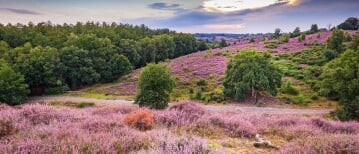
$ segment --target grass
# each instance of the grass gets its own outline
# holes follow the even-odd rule
[[[338,103],[335,101],[330,100],[324,97],[318,96],[315,91],[311,88],[311,86],[300,80],[296,79],[292,77],[285,77],[283,83],[291,82],[292,83],[292,87],[298,91],[298,95],[288,94],[280,92],[276,97],[282,100],[292,104],[294,108],[330,108],[330,109],[338,107]]]
[[[76,108],[82,108],[91,107],[95,106],[95,103],[91,102],[79,102],[63,101],[52,101],[48,103],[49,105],[54,106],[64,106]]]

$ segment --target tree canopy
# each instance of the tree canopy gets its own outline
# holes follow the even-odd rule
[[[102,82],[111,82],[120,78],[120,76],[130,72],[134,68],[144,67],[147,63],[158,62],[192,53],[197,51],[199,44],[192,34],[178,33],[165,29],[150,29],[144,25],[136,26],[125,24],[118,24],[96,23],[92,22],[71,24],[55,25],[49,22],[44,22],[36,24],[30,23],[26,25],[21,24],[11,25],[0,25],[0,58],[5,60],[15,72],[23,75],[32,95],[61,93],[69,89],[78,89],[84,86]],[[209,46],[204,43],[205,49]]]
[[[17,105],[17,104],[21,103],[21,101],[25,99],[29,91],[28,90],[28,86],[25,82],[24,76],[19,73],[16,73],[4,60],[0,59],[0,102],[4,102],[10,105]]]
[[[338,29],[349,30],[358,30],[359,26],[359,22],[358,18],[352,17],[351,17],[347,19],[342,23],[337,26]]]
[[[358,48],[355,50],[347,50],[337,58],[326,64],[324,68],[323,72],[321,76],[322,79],[321,84],[321,93],[327,96],[339,96],[340,102],[343,106],[339,113],[339,118],[344,120],[353,119],[359,120],[359,63],[357,63],[359,60],[359,50]]]
[[[271,64],[270,57],[270,53],[261,53],[257,51],[253,50],[249,50],[245,51],[242,51],[229,61],[223,82],[224,88],[224,94],[229,97],[233,98],[236,100],[240,100],[245,98],[247,93],[251,93],[257,104],[257,93],[261,91],[266,91],[273,95],[277,95],[277,88],[281,86],[282,79],[282,75],[277,67]]]
[[[162,64],[150,64],[143,68],[139,76],[139,81],[137,86],[138,88],[138,92],[135,99],[135,103],[140,105],[138,106],[147,106],[151,108],[160,109],[162,109],[168,106],[168,102],[170,101],[170,95],[175,85],[175,83],[170,74],[166,66]]]

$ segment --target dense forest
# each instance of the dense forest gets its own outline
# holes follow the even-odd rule
[[[197,51],[199,44],[193,35],[189,34],[179,33],[165,29],[150,29],[144,25],[136,26],[125,24],[119,24],[95,23],[91,22],[83,23],[56,25],[49,22],[36,24],[31,23],[24,25],[20,24],[12,25],[0,25],[0,61],[2,66],[12,69],[12,71],[18,82],[23,77],[28,87],[29,93],[35,95],[61,93],[69,89],[77,89],[84,86],[100,82],[110,82],[131,71],[132,69],[141,67],[151,62],[158,62],[192,53]]]

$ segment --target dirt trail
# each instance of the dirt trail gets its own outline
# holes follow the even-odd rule
[[[290,109],[282,108],[260,107],[245,107],[238,105],[223,105],[219,106],[209,105],[204,105],[202,106],[209,110],[222,111],[235,111],[249,113],[256,113],[277,114],[325,114],[329,113],[333,110],[331,109]],[[101,99],[85,98],[81,97],[61,96],[49,96],[45,97],[34,97],[29,99],[29,102],[38,102],[59,101],[64,101],[83,102],[104,103],[106,104],[117,103],[129,105],[133,105],[133,101],[121,100],[109,100]]]

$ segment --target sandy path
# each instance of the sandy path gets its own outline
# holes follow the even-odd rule
[[[238,105],[219,105],[221,106],[215,105],[217,106],[209,105],[204,105],[202,106],[209,110],[222,111],[235,111],[249,113],[256,113],[277,114],[326,114],[332,111],[332,109],[290,109],[282,108],[260,107],[245,107]],[[29,99],[29,102],[38,102],[59,101],[64,101],[83,102],[104,103],[106,104],[117,103],[129,105],[133,105],[133,101],[121,100],[106,100],[102,99],[86,98],[81,97],[61,96],[48,96],[44,97],[34,97]]]

